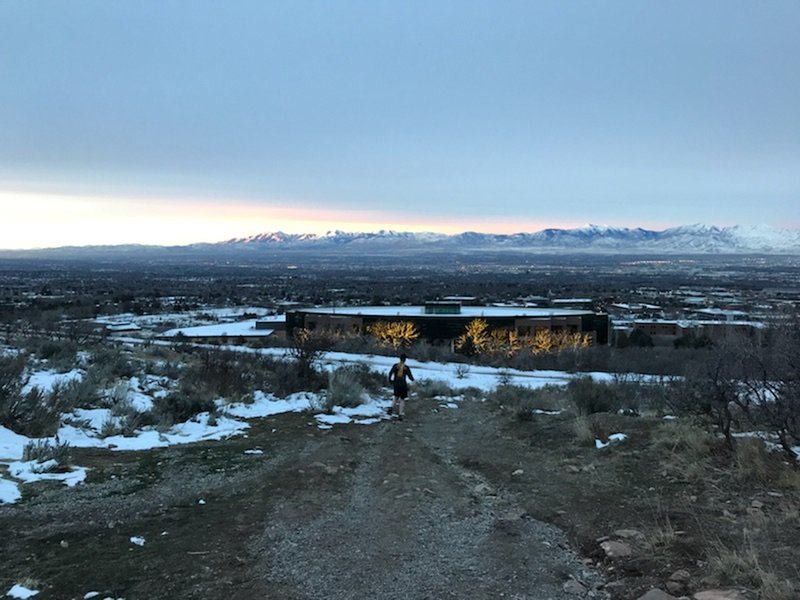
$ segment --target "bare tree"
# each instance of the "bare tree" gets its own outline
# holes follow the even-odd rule
[[[750,401],[747,407],[748,413],[755,426],[766,427],[769,433],[774,435],[784,452],[792,459],[796,459],[793,447],[800,445],[800,331],[796,314],[793,319],[768,333],[768,344],[762,345],[751,344],[747,349],[742,370],[742,380]]]
[[[733,430],[740,425],[742,417],[747,414],[750,399],[740,380],[741,376],[742,348],[738,340],[722,340],[711,348],[704,357],[688,365],[684,378],[676,387],[668,402],[669,406],[675,411],[699,416],[725,438],[728,447],[733,448],[734,443]]]
[[[331,341],[329,337],[325,333],[319,331],[302,328],[294,330],[291,340],[291,344],[289,350],[289,354],[294,358],[298,371],[298,376],[302,379],[313,377],[316,373],[316,364],[330,347]]]

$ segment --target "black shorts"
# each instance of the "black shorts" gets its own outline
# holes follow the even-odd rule
[[[403,381],[395,381],[393,386],[394,392],[394,396],[399,398],[403,398],[403,399],[407,398],[408,392],[408,388],[407,384]]]

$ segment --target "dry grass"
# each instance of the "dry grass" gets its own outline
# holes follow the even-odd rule
[[[607,441],[608,437],[608,433],[599,421],[597,417],[591,415],[589,416],[579,416],[574,418],[573,425],[574,440],[577,444],[583,446],[589,445],[594,446],[596,440]]]
[[[709,580],[715,584],[724,585],[740,585],[754,588],[760,586],[761,579],[759,575],[761,568],[757,552],[749,531],[745,530],[743,541],[740,548],[730,548],[719,541],[710,547],[708,559]]]
[[[678,534],[671,521],[668,514],[659,511],[655,526],[647,532],[645,539],[645,548],[649,553],[657,556],[662,554],[672,548],[678,539]]]
[[[705,430],[687,421],[680,420],[662,423],[655,431],[653,435],[653,444],[658,451],[662,452],[662,466],[668,471],[683,478],[698,480],[705,478],[708,474],[711,456],[717,442],[713,436]]]
[[[772,475],[774,470],[775,457],[770,455],[762,440],[755,438],[739,438],[736,443],[735,452],[735,457],[736,475],[741,479],[759,482],[766,482],[772,480]]]
[[[745,529],[741,546],[737,548],[730,548],[720,543],[712,545],[708,556],[709,582],[721,585],[734,585],[747,587],[757,592],[759,600],[789,600],[796,599],[798,591],[792,582],[781,578],[763,566],[759,554],[753,532]]]

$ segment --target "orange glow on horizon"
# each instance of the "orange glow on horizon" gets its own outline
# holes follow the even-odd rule
[[[210,243],[271,232],[324,234],[331,231],[362,232],[384,230],[454,234],[470,231],[499,234],[530,233],[549,228],[568,229],[587,226],[586,221],[570,220],[547,221],[501,216],[461,216],[457,219],[439,215],[417,217],[404,212],[393,214],[375,210],[312,208],[313,202],[281,199],[266,201],[248,199],[162,198],[115,195],[72,195],[41,192],[0,190],[3,218],[0,222],[0,249],[29,249],[68,246],[132,244],[155,245],[181,245],[206,242]],[[603,225],[623,227],[640,227],[662,231],[677,224],[655,222],[631,224],[610,222]]]
[[[444,217],[416,219],[403,214],[391,215],[372,210],[335,210],[327,208],[316,209],[298,206],[296,202],[274,201],[270,203],[238,200],[218,201],[203,199],[148,198],[83,196],[11,191],[0,191],[0,200],[4,208],[4,217],[0,229],[0,249],[28,249],[66,246],[136,244],[173,245],[219,241],[275,231],[322,234],[336,230],[352,232],[386,230],[453,234],[468,231],[488,233],[512,233],[537,231],[549,227],[575,227],[581,224],[529,222],[504,218],[486,218],[478,217],[454,220]]]

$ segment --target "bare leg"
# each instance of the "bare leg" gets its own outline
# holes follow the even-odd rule
[[[399,415],[402,418],[404,416],[405,398],[400,398],[398,401]]]

